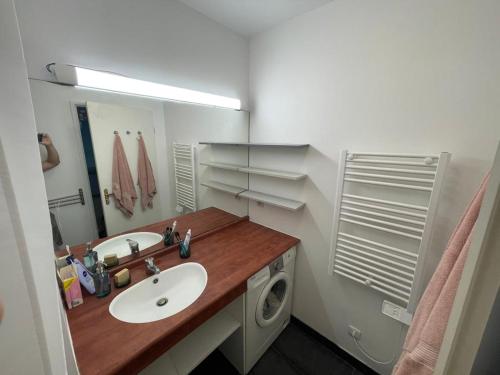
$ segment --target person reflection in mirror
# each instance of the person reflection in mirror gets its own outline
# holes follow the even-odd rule
[[[60,164],[60,159],[57,150],[53,144],[51,139],[49,135],[45,133],[38,133],[38,141],[40,145],[40,150],[42,162],[42,168],[43,172],[53,168]],[[54,245],[54,249],[56,250],[63,245],[63,242],[57,219],[53,212],[50,212],[50,218]]]
[[[51,139],[49,135],[45,133],[39,133],[39,143],[44,146],[47,154],[46,158],[42,157],[42,168],[44,172],[55,167],[60,164],[60,159],[57,150],[53,144]]]

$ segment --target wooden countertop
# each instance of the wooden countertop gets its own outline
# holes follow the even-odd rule
[[[117,236],[128,233],[141,231],[152,232],[163,234],[167,226],[171,227],[174,221],[177,221],[176,231],[180,232],[182,239],[189,228],[191,230],[193,240],[200,236],[207,235],[214,231],[242,220],[247,220],[247,217],[239,217],[222,210],[214,207],[211,207],[191,213],[170,218],[157,223],[131,229],[115,235],[104,238],[97,239],[92,241],[92,246],[94,247],[103,242]],[[165,249],[163,241],[141,252],[137,255],[130,255],[120,258],[120,264],[114,268],[118,269],[128,265],[127,263],[155,253],[161,250]],[[86,244],[82,244],[71,247],[71,251],[78,259],[82,260],[86,248]],[[62,256],[66,255],[66,250],[57,252],[58,256]],[[177,246],[173,244],[172,248]]]
[[[86,295],[83,305],[67,311],[68,319],[79,369],[82,375],[99,374],[134,374],[145,368],[157,358],[235,299],[246,291],[246,280],[300,241],[298,239],[246,220],[238,222],[221,229],[194,242],[191,246],[191,258],[182,260],[176,251],[166,249],[154,255],[155,262],[162,271],[166,269],[185,262],[198,262],[204,266],[208,275],[207,285],[201,296],[189,307],[175,315],[156,322],[136,324],[121,322],[110,315],[108,307],[114,297],[125,289],[113,289],[110,295],[102,299]],[[145,267],[142,263],[130,268],[133,285],[147,277]]]

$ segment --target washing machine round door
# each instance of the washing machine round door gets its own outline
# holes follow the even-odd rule
[[[290,294],[289,276],[284,272],[279,272],[273,276],[264,288],[257,303],[256,316],[257,324],[262,327],[268,326],[274,323],[279,317],[285,306]]]

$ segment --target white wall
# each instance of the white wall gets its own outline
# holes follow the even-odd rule
[[[12,198],[13,192],[7,168],[4,162],[4,156],[0,146],[0,213],[0,234],[4,248],[9,249],[8,258],[3,260],[0,275],[0,300],[6,307],[5,315],[0,327],[0,363],[7,365],[1,369],[4,374],[35,373],[42,371],[44,365],[40,345],[36,331],[33,307],[29,295],[27,283],[23,270],[23,265],[14,225],[18,225],[17,211],[11,212],[7,204],[7,200]],[[29,362],[25,358],[30,358]],[[15,342],[12,341],[15,336]]]
[[[234,214],[240,216],[248,215],[248,205],[246,199],[236,199],[226,193],[200,186],[203,181],[213,180],[235,186],[247,188],[248,184],[248,178],[246,174],[201,166],[199,163],[205,161],[213,161],[247,166],[248,158],[248,152],[246,147],[212,146],[199,145],[199,141],[236,142],[248,142],[249,112],[178,103],[169,102],[164,104],[165,111],[167,143],[169,165],[173,166],[172,142],[195,144],[197,159],[197,182],[198,204],[199,209],[213,206]],[[174,171],[172,166],[169,179],[171,196],[170,201],[175,203],[175,180]]]
[[[60,314],[60,300],[55,278],[51,232],[39,151],[36,139],[35,124],[24,59],[14,6],[12,0],[0,0],[0,79],[2,86],[0,97],[1,146],[3,150],[0,160],[1,191],[0,196],[0,216],[3,259],[0,263],[0,297],[4,300],[6,311],[5,320],[0,325],[0,352],[3,374],[65,374],[66,370]]]
[[[302,241],[298,252],[293,314],[379,372],[388,374],[391,366],[379,366],[372,363],[357,350],[347,332],[348,323],[362,329],[362,344],[374,356],[382,360],[391,359],[399,349],[402,337],[398,323],[380,314],[382,297],[339,277],[329,277],[327,271],[339,150],[344,149],[368,151],[421,153],[447,151],[453,154],[435,226],[425,280],[429,278],[459,217],[491,163],[500,134],[498,119],[500,115],[500,46],[498,42],[498,21],[500,14],[500,3],[496,1],[382,1],[338,0],[297,18],[251,39],[250,59],[251,141],[307,142],[311,144],[307,152],[289,152],[285,158],[275,153],[268,156],[254,152],[251,157],[252,165],[306,171],[310,177],[301,184],[281,183],[260,177],[250,179],[252,188],[266,192],[279,191],[283,195],[304,200],[308,203],[302,212],[292,213],[250,203],[250,215],[252,220],[300,237]]]
[[[105,1],[95,0],[86,1],[74,0],[57,1],[53,0],[16,0],[23,43],[30,78],[51,79],[44,66],[51,62],[66,63],[115,72],[137,78],[239,98],[246,104],[248,87],[248,42],[236,34],[190,8],[173,0],[109,0]]]

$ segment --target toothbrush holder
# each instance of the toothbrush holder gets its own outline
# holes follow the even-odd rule
[[[172,231],[169,235],[165,234],[164,239],[164,244],[165,246],[169,246],[174,245],[175,241],[175,237],[173,232]]]
[[[191,253],[190,252],[190,246],[185,246],[183,241],[180,241],[179,244],[179,253],[180,257],[185,259],[190,257]]]

